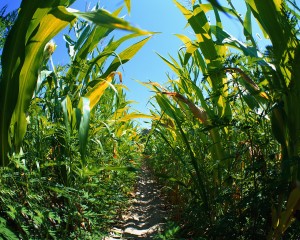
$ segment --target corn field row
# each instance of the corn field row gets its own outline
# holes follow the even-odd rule
[[[150,81],[141,83],[155,94],[150,100],[153,106],[150,114],[133,111],[125,93],[127,88],[120,70],[156,33],[136,28],[119,16],[124,9],[120,8],[111,13],[96,5],[92,12],[80,12],[68,7],[76,0],[23,0],[19,10],[10,14],[0,11],[1,49],[0,108],[0,239],[102,239],[127,206],[140,167],[143,161],[163,186],[171,208],[169,228],[157,238],[171,239],[298,239],[300,212],[300,107],[300,50],[299,33],[300,5],[294,0],[243,0],[245,12],[237,8],[235,1],[177,1],[173,2],[186,19],[188,28],[193,32],[192,37],[175,34],[183,42],[180,50],[167,56],[157,55],[172,71],[165,84]],[[70,33],[63,36],[69,53],[69,63],[63,66],[55,64],[51,56],[57,47],[51,39],[68,27]],[[223,19],[239,24],[243,39],[232,36]],[[268,45],[263,47],[257,43],[254,28],[259,28]],[[151,119],[151,129],[141,129],[135,118]],[[130,0],[123,0],[127,13],[131,10]],[[116,38],[115,30],[125,30],[126,34]]]

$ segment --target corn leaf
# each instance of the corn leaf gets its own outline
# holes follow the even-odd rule
[[[102,26],[111,29],[120,29],[134,32],[147,35],[152,33],[151,32],[142,30],[138,28],[132,26],[126,21],[122,19],[112,15],[111,13],[103,9],[97,9],[96,11],[88,12],[79,12],[75,10],[75,11],[72,9],[68,9],[71,13],[78,17],[80,17],[90,21],[100,26]]]
[[[252,31],[251,16],[251,9],[249,5],[247,3],[246,5],[247,9],[245,17],[243,27],[244,25],[244,34],[248,40],[250,40],[252,35]]]
[[[278,226],[274,229],[280,232],[282,235],[293,222],[294,220],[294,215],[297,209],[298,210],[299,210],[300,196],[300,190],[299,188],[295,188],[290,194],[288,199],[287,204],[286,210],[282,212],[280,217]]]
[[[127,114],[124,116],[116,120],[122,122],[126,122],[133,119],[140,118],[152,119],[156,119],[158,118],[150,115],[139,113],[131,113]]]
[[[64,119],[65,125],[68,132],[69,132],[71,128],[72,114],[73,111],[72,104],[70,97],[67,94],[67,97],[62,101],[61,106],[62,104],[62,108]]]
[[[208,115],[207,114],[205,110],[197,106],[192,102],[188,99],[182,95],[178,93],[174,92],[163,92],[163,94],[174,97],[174,98],[179,100],[183,102],[188,105],[189,108],[195,117],[196,118],[201,122],[206,125],[210,124],[209,123]]]
[[[245,0],[251,8],[252,12],[254,16],[260,24],[263,31],[267,33],[271,40],[278,56],[281,56],[285,50],[286,44],[288,41],[289,34],[286,29],[284,30],[281,25],[280,20],[283,20],[281,15],[280,10],[282,6],[282,0],[267,0],[263,1],[255,0]]]
[[[43,2],[37,1],[23,1],[21,5],[21,9],[17,20],[7,38],[1,59],[3,68],[3,77],[0,88],[1,93],[0,100],[0,121],[1,143],[1,160],[3,165],[8,164],[7,155],[9,148],[8,141],[9,143],[8,130],[12,120],[14,127],[14,138],[12,143],[18,152],[21,142],[25,134],[27,125],[26,118],[26,112],[30,103],[36,84],[38,77],[38,72],[44,58],[43,53],[45,45],[62,29],[76,18],[69,14],[62,5],[68,1],[53,1]]]
[[[130,13],[131,9],[131,0],[124,0],[125,2],[126,7],[129,13]]]
[[[120,53],[119,56],[114,59],[102,77],[104,77],[108,76],[111,72],[115,71],[123,64],[124,64],[134,57],[134,56],[146,43],[151,37],[148,37],[132,45]]]
[[[120,55],[119,57],[115,52],[118,47],[124,42],[129,39],[141,36],[141,34],[135,34],[137,33],[133,34],[128,34],[121,38],[116,41],[111,41],[103,50],[99,55],[95,57],[91,60],[89,68],[85,71],[85,70],[80,71],[80,74],[79,79],[81,79],[81,75],[83,75],[84,79],[84,83],[83,86],[85,86],[85,84],[89,79],[90,73],[94,66],[96,65],[101,67],[107,60],[107,57],[111,56],[115,56],[116,58],[120,59]],[[78,71],[78,68],[74,68],[74,71]]]
[[[84,96],[89,99],[90,109],[92,110],[99,101],[104,92],[110,84],[112,81],[115,75],[118,74],[121,80],[122,78],[122,77],[120,73],[118,73],[112,72],[104,81],[97,84]]]
[[[218,55],[215,48],[214,43],[211,37],[210,26],[208,21],[204,12],[199,5],[195,5],[193,12],[191,12],[183,6],[176,1],[175,2],[176,6],[179,8],[184,15],[187,20],[194,31],[196,35],[197,41],[199,44],[202,52],[205,58],[211,60],[215,59],[219,56]]]
[[[90,101],[88,98],[84,97],[83,96],[80,100],[78,107],[81,111],[81,116],[79,128],[79,145],[81,157],[83,161],[83,164],[85,164],[85,158],[87,143],[88,139],[88,135],[90,116]]]

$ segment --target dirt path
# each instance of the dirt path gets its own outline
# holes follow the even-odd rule
[[[138,179],[138,183],[135,194],[131,207],[126,214],[122,215],[123,221],[120,225],[122,227],[116,227],[112,229],[110,236],[105,238],[104,240],[122,239],[153,239],[162,229],[166,220],[166,214],[165,207],[160,198],[160,193],[159,188],[151,178],[149,171],[143,167],[140,175]]]

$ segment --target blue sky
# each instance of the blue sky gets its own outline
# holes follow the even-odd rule
[[[133,25],[147,30],[161,33],[154,36],[150,40],[133,59],[124,65],[123,82],[130,90],[127,94],[128,99],[140,102],[132,106],[138,110],[147,113],[147,109],[150,105],[146,106],[148,100],[153,94],[148,91],[149,90],[135,81],[136,80],[147,82],[150,80],[154,82],[165,83],[167,80],[166,73],[173,75],[167,65],[157,56],[156,52],[168,58],[168,53],[176,57],[178,49],[182,46],[181,41],[173,34],[184,34],[193,39],[193,34],[188,30],[184,29],[186,25],[186,21],[184,17],[174,4],[172,0],[131,0],[132,9],[130,15],[126,15],[125,19]],[[58,46],[56,50],[56,55],[54,55],[54,63],[58,63],[63,64],[68,63],[67,50],[62,39],[62,34],[54,40]],[[235,36],[240,40],[244,40],[242,35],[242,31],[238,23],[226,17],[224,23],[225,29]],[[93,6],[99,1],[93,0],[77,0],[71,7],[83,11],[89,6]],[[122,0],[102,0],[99,5],[105,8],[112,11],[121,6]],[[8,4],[8,11],[15,9],[20,5],[21,0],[1,0],[0,7]],[[242,1],[236,1],[236,6],[243,11],[244,7]]]

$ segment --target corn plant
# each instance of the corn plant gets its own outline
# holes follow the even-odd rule
[[[197,203],[191,203],[194,208],[199,204],[199,221],[204,217],[210,220],[200,232],[217,237],[242,235],[248,238],[257,238],[261,237],[280,238],[294,219],[293,215],[297,212],[298,196],[297,177],[298,139],[298,128],[297,111],[291,103],[298,103],[296,91],[297,63],[296,56],[298,49],[298,8],[294,2],[271,1],[245,1],[246,13],[243,19],[231,1],[228,1],[229,7],[220,6],[215,0],[210,4],[194,3],[191,10],[174,1],[178,8],[186,18],[195,35],[195,41],[183,35],[176,35],[183,41],[185,48],[178,53],[178,60],[162,58],[177,75],[178,79],[169,79],[168,87],[163,87],[156,83],[148,84],[151,89],[157,93],[155,98],[159,108],[160,121],[154,124],[157,142],[163,140],[171,150],[166,153],[173,163],[166,163],[169,168],[165,177],[191,192]],[[251,14],[257,19],[264,34],[270,38],[272,45],[265,56],[260,52],[252,32]],[[236,18],[241,24],[246,42],[239,41],[224,29],[219,12],[223,12],[231,18]],[[210,11],[214,12],[216,25],[211,24],[206,15]],[[231,221],[236,221],[239,227],[223,227]],[[244,209],[242,213],[235,210],[240,208]],[[269,204],[268,200],[272,199],[273,204]],[[177,167],[171,167],[174,162]],[[154,167],[158,162],[154,160]],[[285,201],[287,205],[283,211]],[[268,216],[272,215],[272,221]],[[245,219],[251,219],[250,223]],[[281,33],[277,34],[279,28]],[[181,171],[177,172],[179,166]]]
[[[7,9],[7,6],[5,6],[1,8],[0,13],[1,18],[0,23],[0,33],[1,37],[0,46],[1,51],[4,45],[4,42],[8,33],[14,22],[17,15],[17,12],[15,11],[9,12],[11,13],[6,13]]]
[[[138,40],[121,51],[120,47],[128,40],[141,37],[150,33],[132,27],[125,21],[117,17],[121,8],[110,14],[97,6],[93,12],[83,13],[67,8],[71,1],[48,1],[44,3],[23,1],[17,20],[5,43],[2,59],[3,73],[1,80],[1,151],[2,166],[8,166],[1,169],[1,224],[4,230],[0,232],[1,236],[28,238],[101,239],[124,206],[132,188],[141,149],[136,125],[131,120],[137,117],[148,117],[143,114],[131,111],[124,90],[122,74],[117,71],[120,66],[130,60],[150,38],[146,37]],[[59,66],[54,63],[52,55],[56,48],[55,43],[49,40],[70,23],[70,32],[64,35],[70,58],[69,65]],[[134,33],[126,34],[117,39],[113,35],[116,28],[127,30]],[[131,2],[126,1],[128,9]],[[17,85],[18,90],[10,88]]]
[[[279,196],[278,208],[272,208],[272,218],[274,230],[270,231],[269,238],[279,239],[293,222],[294,217],[300,197],[298,187],[296,183],[299,178],[299,165],[298,161],[299,149],[299,110],[294,106],[299,100],[299,91],[297,83],[299,76],[299,60],[297,56],[299,49],[299,37],[298,32],[299,14],[299,8],[295,2],[291,1],[270,1],[261,2],[257,1],[245,1],[249,12],[251,12],[258,22],[265,36],[269,38],[272,45],[267,48],[267,55],[269,64],[263,64],[264,77],[268,80],[269,92],[273,106],[271,117],[272,123],[272,132],[279,143],[281,147],[281,180],[283,183],[283,188]],[[283,210],[283,203],[287,200],[285,210]],[[251,26],[248,22],[247,30],[251,30]]]
[[[18,18],[7,38],[3,51],[2,58],[2,63],[3,71],[1,81],[1,98],[0,102],[1,108],[1,160],[3,167],[9,163],[8,154],[17,153],[20,151],[22,140],[26,132],[26,112],[30,103],[37,82],[39,71],[44,60],[50,56],[48,52],[53,50],[45,48],[46,44],[58,33],[69,24],[73,24],[78,17],[82,17],[104,27],[104,29],[94,29],[92,34],[101,35],[107,33],[106,28],[111,29],[118,28],[142,34],[148,34],[148,32],[144,32],[131,26],[125,21],[99,8],[96,12],[84,13],[78,12],[65,8],[75,1],[49,1],[46,3],[22,1]],[[78,55],[76,60],[80,61],[80,57],[84,57],[88,52],[95,48],[97,42],[93,41],[90,36],[90,42],[85,45],[90,48],[84,50],[87,52],[82,52],[83,56]],[[106,77],[120,64],[117,59],[112,66],[106,73]],[[71,68],[69,75],[76,75]],[[83,105],[88,105],[87,100],[83,100]],[[128,61],[127,58],[122,61]],[[127,7],[129,5],[127,0]]]
[[[26,140],[25,150],[32,162],[33,158],[44,172],[54,167],[54,174],[59,174],[62,184],[73,187],[75,176],[85,178],[100,172],[104,167],[101,161],[97,162],[90,159],[91,155],[86,150],[90,141],[88,132],[90,127],[93,134],[91,140],[97,146],[102,145],[99,139],[103,132],[103,128],[110,129],[111,135],[107,138],[111,145],[115,145],[115,141],[110,141],[113,137],[114,131],[119,131],[118,135],[122,136],[122,128],[114,127],[120,122],[129,121],[124,129],[132,127],[132,135],[136,131],[130,120],[137,117],[142,117],[147,115],[132,113],[128,114],[129,107],[123,92],[124,85],[116,83],[115,76],[119,76],[119,80],[122,84],[122,75],[116,71],[120,65],[130,60],[149,39],[148,37],[128,47],[121,52],[117,53],[119,46],[129,39],[143,35],[138,33],[126,35],[115,41],[112,35],[112,30],[106,23],[102,26],[89,24],[85,19],[75,23],[73,30],[75,31],[75,39],[68,35],[64,35],[70,57],[70,65],[63,67],[54,67],[50,52],[48,56],[50,62],[49,66],[45,62],[40,71],[34,97],[32,101],[31,112],[38,117],[38,121],[32,120],[33,124],[30,134],[35,133],[38,147],[36,153],[30,154],[31,144]],[[48,150],[44,151],[45,145],[40,144],[44,131],[49,133],[43,137],[48,138],[47,143]],[[46,44],[46,49],[55,49],[54,42]],[[112,14],[111,18],[116,20],[115,16],[120,12],[120,9]],[[99,41],[108,42],[105,46],[98,46]],[[105,151],[101,153],[107,157],[112,156]],[[79,162],[77,150],[79,150],[81,159]],[[86,14],[87,19],[88,17],[94,14]],[[114,165],[119,167],[115,160]],[[131,134],[125,134],[128,138]],[[105,100],[101,100],[104,95]],[[78,148],[73,147],[78,144]],[[115,57],[110,60],[111,56]],[[111,105],[107,105],[110,101]],[[101,117],[97,117],[99,113]],[[97,158],[101,157],[93,155]]]

